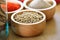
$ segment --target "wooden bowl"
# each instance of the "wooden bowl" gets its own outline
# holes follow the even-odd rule
[[[44,30],[46,26],[46,18],[45,14],[39,11],[33,10],[21,10],[23,11],[18,11],[18,12],[13,14],[11,17],[12,23],[11,21],[12,27],[12,29],[17,35],[25,37],[29,37],[37,35],[44,31]],[[42,14],[43,18],[42,20],[36,23],[26,23],[28,24],[24,23],[20,23],[14,20],[14,16],[20,13],[20,12],[24,12],[25,11],[34,11],[39,13]]]
[[[55,14],[55,10],[56,2],[53,0],[49,0],[51,1],[47,1],[52,4],[51,7],[50,7],[43,9],[34,9],[37,10],[42,11],[44,14],[45,12],[45,14],[47,18],[47,20],[50,20],[53,16]],[[35,8],[31,8],[27,5],[32,1],[34,0],[25,0],[24,3],[25,8],[28,9],[33,9]]]
[[[3,5],[1,6],[4,12],[6,12],[8,15],[8,19],[10,23],[11,19],[11,15],[16,12],[16,11],[21,10],[23,9],[23,5],[22,2],[18,1],[14,1],[14,2],[11,0],[10,0],[7,2],[17,3],[22,6],[18,9],[14,11],[8,12],[7,11],[6,5],[5,8]]]
[[[23,8],[22,2],[18,1],[15,1],[15,2],[20,4],[22,6],[20,8],[16,10],[11,12],[7,12],[8,14],[8,19],[10,23],[11,20],[11,15],[19,10],[22,10]],[[11,2],[10,0],[9,2]],[[12,1],[12,3],[13,3],[13,2]]]

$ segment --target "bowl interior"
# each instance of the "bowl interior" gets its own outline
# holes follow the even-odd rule
[[[44,21],[45,21],[46,17],[45,14],[39,11],[35,11],[29,10],[24,10],[20,11],[18,13],[14,13],[11,17],[11,20],[16,23],[18,24],[27,25],[31,25],[40,23]],[[40,22],[32,23],[20,23],[18,22],[13,18],[17,15],[22,14],[22,12],[26,12],[27,11],[32,12],[36,12],[42,15],[43,16],[42,20],[38,21]]]
[[[52,1],[48,1],[51,5],[51,6],[47,8],[37,9],[38,10],[46,10],[54,8],[56,6],[56,2],[53,0]],[[29,9],[34,9],[36,8],[32,8],[28,6],[33,0],[28,0],[30,1],[25,1],[24,4],[25,7]]]
[[[18,3],[21,7],[16,10],[9,12],[6,13],[13,13],[19,10],[22,10],[23,9],[23,5],[22,2],[18,1],[13,1],[15,2],[9,1],[7,2]]]

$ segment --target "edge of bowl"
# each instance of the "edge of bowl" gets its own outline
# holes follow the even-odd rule
[[[16,23],[18,24],[25,25],[31,25],[38,24],[46,20],[46,17],[44,13],[36,10],[20,10],[22,11],[18,11],[11,16],[11,20]],[[24,11],[34,11],[39,13],[43,15],[43,19],[38,22],[34,23],[26,23],[28,24],[24,23],[20,23],[14,20],[14,18],[13,18],[15,14],[20,13],[18,12],[23,12]]]
[[[44,10],[48,10],[53,8],[57,5],[56,4],[55,0],[51,0],[53,3],[54,4],[50,7],[42,9],[35,9],[38,10],[43,11]],[[24,2],[24,6],[29,9],[33,9],[35,8],[31,8],[26,5],[26,3],[29,1],[25,0]]]
[[[22,6],[18,9],[14,11],[8,12],[5,13],[13,13],[19,10],[22,10],[23,9],[23,5],[22,2],[18,1],[14,1],[21,5]]]

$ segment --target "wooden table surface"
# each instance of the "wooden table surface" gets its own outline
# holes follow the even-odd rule
[[[35,37],[29,38],[23,38],[16,35],[11,31],[9,35],[8,40],[60,40],[60,4],[56,6],[56,12],[54,16],[51,20],[47,22],[47,25],[45,31],[44,30],[43,34],[40,35]]]

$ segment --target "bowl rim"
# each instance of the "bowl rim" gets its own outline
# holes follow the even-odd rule
[[[11,19],[12,21],[18,24],[25,25],[31,25],[38,24],[46,20],[46,15],[42,12],[35,10],[31,10],[33,9],[29,10],[25,10],[17,11],[16,13],[12,14]],[[14,14],[15,15],[20,12],[24,12],[22,11],[34,11],[39,13],[43,15],[43,19],[38,22],[34,23],[20,23],[14,20],[13,16],[14,18]]]
[[[22,6],[18,9],[14,11],[8,12],[8,9],[6,13],[13,13],[19,10],[22,10],[23,9],[23,5],[22,2],[18,1],[14,1],[15,2],[16,2],[20,5]],[[12,2],[12,1],[8,1],[8,2]]]
[[[43,11],[44,10],[48,10],[54,8],[56,5],[56,1],[54,0],[50,0],[48,1],[52,1],[53,5],[50,7],[42,9],[35,9],[38,10]],[[35,8],[31,8],[27,6],[27,4],[26,3],[30,0],[25,0],[24,3],[24,7],[28,9],[33,9]]]

